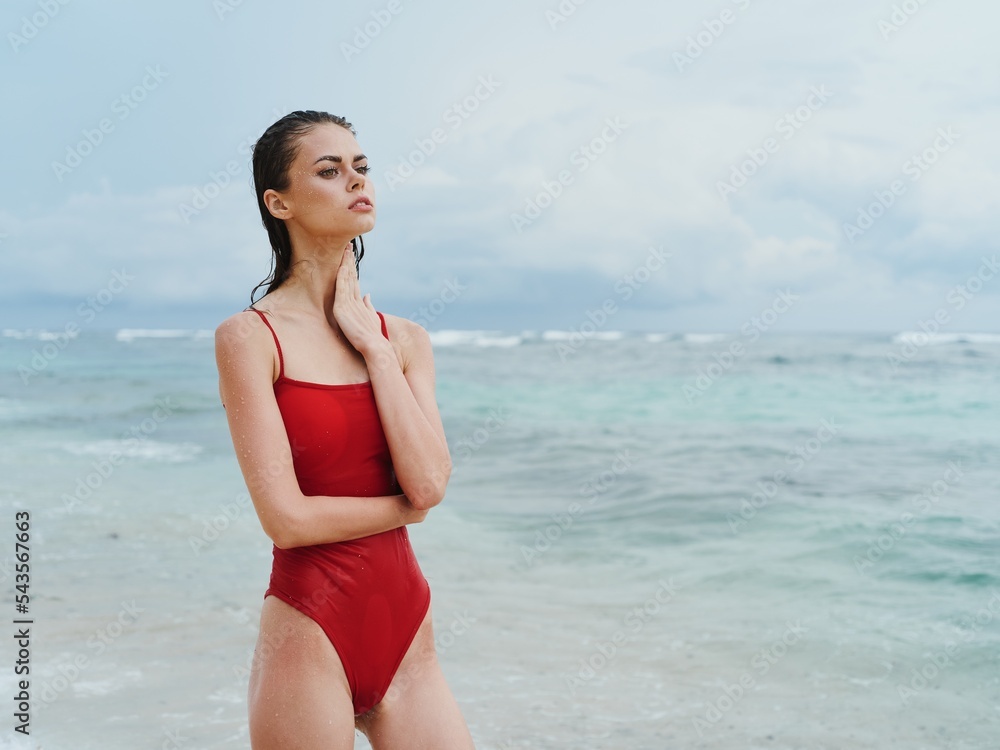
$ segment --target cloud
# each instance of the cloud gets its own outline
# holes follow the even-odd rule
[[[206,309],[216,316],[244,307],[250,289],[268,272],[270,252],[248,184],[246,145],[279,112],[306,103],[350,115],[374,164],[379,224],[367,239],[361,279],[384,304],[407,310],[434,299],[451,278],[469,286],[448,314],[471,327],[501,328],[515,309],[523,323],[541,328],[556,320],[573,320],[643,263],[651,248],[663,247],[672,256],[631,301],[635,325],[733,328],[784,284],[807,294],[786,325],[893,327],[972,272],[995,243],[1000,215],[998,86],[990,74],[1000,57],[988,37],[1000,10],[982,0],[956,8],[929,2],[886,33],[895,4],[854,1],[823,7],[738,0],[709,7],[677,2],[585,3],[553,28],[544,13],[558,6],[517,0],[475,18],[465,6],[405,6],[356,58],[346,63],[337,46],[368,13],[318,9],[309,29],[331,29],[327,43],[296,45],[278,65],[265,64],[249,40],[270,38],[273,16],[246,4],[222,21],[204,13],[194,22],[183,8],[160,9],[165,29],[195,23],[193,58],[173,43],[150,50],[116,38],[102,17],[85,10],[26,47],[15,93],[19,110],[50,109],[53,92],[64,90],[72,107],[60,124],[12,125],[12,170],[25,178],[5,185],[0,244],[10,261],[7,299],[72,300],[101,288],[113,268],[134,267],[136,280],[122,299],[134,310]],[[107,101],[150,63],[161,63],[171,78],[77,173],[57,186],[48,167],[53,155],[107,109]],[[68,68],[64,56],[103,34],[121,59],[114,76],[83,55]],[[212,190],[211,175],[237,157],[239,174],[200,210],[185,217],[179,207]],[[967,313],[984,328],[998,292],[989,286]],[[385,175],[408,163],[413,174],[391,190]],[[896,180],[905,186],[888,205],[871,207]],[[933,154],[943,128],[960,138]],[[744,183],[726,195],[719,187],[742,171]],[[306,29],[291,17],[280,20],[282,33]],[[130,23],[150,11],[120,6]],[[56,70],[64,76],[54,88],[46,83]],[[679,70],[677,51],[693,59]],[[845,228],[868,220],[860,234]]]

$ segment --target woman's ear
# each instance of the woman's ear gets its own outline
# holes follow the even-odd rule
[[[285,203],[280,195],[274,189],[267,189],[262,196],[264,204],[273,217],[280,219],[286,219],[291,217],[291,210]]]

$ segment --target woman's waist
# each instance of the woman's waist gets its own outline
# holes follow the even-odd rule
[[[287,548],[273,547],[274,566],[303,564],[353,568],[363,566],[372,569],[381,569],[413,564],[416,560],[405,525],[396,528],[348,540]]]
[[[316,590],[336,590],[349,597],[388,588],[399,593],[426,585],[426,581],[414,554],[404,527],[398,528],[351,540],[283,549],[274,546],[270,587],[297,596]]]

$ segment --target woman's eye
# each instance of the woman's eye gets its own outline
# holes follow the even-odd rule
[[[317,174],[324,177],[337,174],[340,172],[336,168],[330,167],[332,168],[324,169]],[[357,168],[358,173],[367,174],[370,172],[370,166],[366,165]]]

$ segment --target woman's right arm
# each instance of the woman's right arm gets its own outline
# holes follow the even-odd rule
[[[254,506],[266,535],[281,549],[350,540],[422,521],[428,512],[414,509],[404,495],[356,497],[303,496],[294,472],[289,441],[273,392],[275,369],[272,340],[264,323],[252,312],[236,313],[221,323],[215,331],[215,351],[219,377],[220,396],[225,409],[236,455]]]

